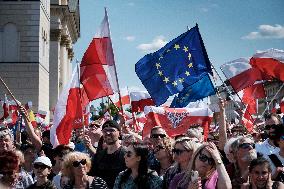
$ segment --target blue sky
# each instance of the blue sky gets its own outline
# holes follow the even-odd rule
[[[192,28],[197,22],[209,57],[214,66],[219,69],[220,65],[232,60],[242,57],[250,57],[258,50],[265,50],[271,48],[284,49],[284,0],[248,0],[244,1],[226,0],[221,1],[205,0],[135,0],[110,0],[106,1],[100,0],[80,0],[80,7],[81,36],[74,46],[75,55],[75,59],[81,60],[85,51],[95,34],[104,16],[104,8],[107,6],[111,33],[120,88],[127,86],[131,88],[138,88],[143,89],[143,86],[135,72],[135,63],[147,53],[155,51],[187,30],[187,26]]]

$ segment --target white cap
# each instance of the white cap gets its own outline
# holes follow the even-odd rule
[[[49,158],[45,156],[41,156],[37,158],[34,162],[34,164],[39,163],[41,163],[51,168],[52,166],[52,164]]]

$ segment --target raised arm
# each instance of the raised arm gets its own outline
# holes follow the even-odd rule
[[[226,129],[227,131],[226,123],[225,106],[225,100],[221,99],[220,99],[219,103],[220,111],[219,128],[219,143],[218,145],[219,149],[223,151],[224,149],[224,147],[227,141],[227,136]]]

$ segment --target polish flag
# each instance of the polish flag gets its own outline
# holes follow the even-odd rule
[[[54,116],[53,125],[50,130],[50,139],[53,146],[54,147],[61,144],[68,144],[70,140],[72,131],[74,128],[78,128],[82,127],[82,119],[83,115],[80,97],[80,84],[78,78],[78,67],[76,66],[72,74],[72,78],[69,82],[65,87],[61,93],[55,108]]]
[[[9,101],[9,111],[14,111],[12,110],[17,111],[18,109],[18,105],[14,100],[10,100],[12,101]]]
[[[252,113],[250,112],[250,108],[249,106],[251,105],[247,105],[247,106],[242,117],[242,121],[241,123],[247,128],[248,132],[252,132],[254,127],[253,122],[254,124],[254,119],[251,117]]]
[[[140,123],[146,123],[147,119],[144,112],[139,113],[141,114],[136,115],[136,121]]]
[[[283,50],[273,49],[269,49],[265,51],[259,51],[255,54],[253,56],[250,60],[250,64],[254,67],[258,69],[263,73],[267,74],[267,75],[280,80],[284,82],[284,52]]]
[[[130,100],[129,93],[127,89],[127,88],[120,90],[121,98],[122,106],[130,104]],[[110,96],[110,97],[115,105],[118,107],[122,107],[120,105],[119,95],[120,94],[116,93],[115,94]]]
[[[2,107],[3,107],[3,115],[0,119],[0,122],[4,121],[4,119],[8,118],[9,114],[9,103],[8,105],[9,102],[5,93],[5,99],[4,99]]]
[[[280,105],[280,107],[281,113],[284,113],[284,101],[282,100],[279,105]]]
[[[118,85],[116,81],[115,66],[114,57],[110,35],[109,27],[108,18],[106,10],[105,11],[105,16],[102,22],[99,30],[90,44],[84,55],[80,66],[81,68],[80,76],[80,80],[88,97],[89,101],[102,97],[107,96],[113,94],[118,91]]]
[[[197,125],[203,127],[204,133],[204,138],[206,139],[208,135],[209,129],[210,124],[213,118],[213,112],[208,108],[166,108],[162,107],[146,106],[144,110],[147,120],[143,129],[143,137],[149,135],[151,130],[155,126],[160,126],[164,128],[167,133],[170,137],[186,133],[187,129],[192,126]]]
[[[253,67],[249,64],[249,60],[245,58],[240,58],[222,65],[221,67],[220,67],[226,77],[229,81],[232,87],[233,87],[236,92],[238,92],[247,87],[253,85],[256,81],[263,80],[264,76],[266,78],[257,68]]]
[[[155,105],[154,102],[151,97],[147,91],[142,91],[138,92],[130,92],[130,96],[132,111],[135,112],[140,112],[144,111],[144,107],[147,106],[151,106]]]

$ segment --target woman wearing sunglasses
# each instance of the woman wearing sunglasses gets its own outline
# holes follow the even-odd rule
[[[183,172],[186,170],[189,163],[191,159],[192,155],[198,147],[198,144],[194,141],[188,137],[181,137],[175,141],[172,151],[174,160],[175,162],[166,172],[164,176],[163,183],[163,188],[165,189],[169,188],[169,185],[175,175],[179,173]],[[174,186],[176,186],[175,183]]]
[[[116,179],[114,186],[114,189],[158,189],[162,188],[162,181],[156,172],[152,171],[148,169],[147,159],[148,155],[148,150],[147,146],[140,144],[132,144],[127,147],[127,149],[126,153],[124,157],[127,168],[126,170],[120,173]]]
[[[64,156],[64,160],[62,168],[62,175],[68,178],[69,180],[68,184],[62,187],[68,189],[108,189],[107,185],[105,181],[99,177],[94,177],[86,175],[89,171],[91,167],[91,160],[89,156],[87,154],[79,152],[72,152]]]
[[[197,149],[193,155],[188,168],[185,173],[179,174],[174,177],[173,181],[176,179],[180,180],[175,188],[182,189],[188,189],[186,188],[195,189],[211,189],[220,188],[225,189],[232,188],[231,182],[229,176],[226,171],[225,167],[221,159],[220,154],[217,148],[214,143],[205,143]]]

